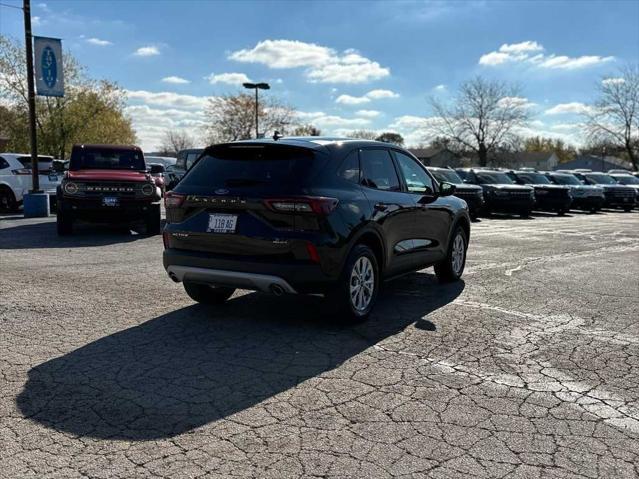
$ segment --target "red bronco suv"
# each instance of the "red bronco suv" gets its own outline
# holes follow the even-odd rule
[[[72,233],[74,220],[81,220],[100,223],[121,223],[137,221],[145,221],[147,234],[160,234],[161,218],[160,206],[161,192],[154,179],[147,170],[142,150],[135,146],[105,145],[74,145],[68,171],[57,191],[57,231],[59,235],[68,235]]]

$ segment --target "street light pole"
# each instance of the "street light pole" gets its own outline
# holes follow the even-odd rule
[[[25,35],[26,62],[27,72],[28,99],[29,117],[31,158],[32,178],[32,193],[40,193],[36,130],[35,93],[32,42],[31,17],[30,12],[30,0],[23,0]]]
[[[251,83],[247,82],[242,85],[248,89],[255,89],[255,125],[256,139],[259,138],[259,108],[258,90],[261,89],[266,90],[270,89],[270,85],[267,83]]]

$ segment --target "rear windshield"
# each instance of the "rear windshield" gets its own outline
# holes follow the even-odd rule
[[[639,184],[639,178],[633,177],[635,176],[625,175],[620,175],[613,177],[620,183],[626,185],[635,185]]]
[[[93,169],[141,170],[145,170],[146,166],[142,152],[138,150],[126,149],[104,148],[73,148],[70,164],[70,170]]]
[[[51,169],[53,160],[53,158],[49,157],[38,156],[38,166],[39,170],[46,170]],[[31,156],[23,156],[16,159],[22,164],[24,168],[31,169]]]
[[[299,185],[301,179],[306,177],[311,166],[314,156],[312,151],[300,148],[251,145],[234,146],[217,148],[205,155],[192,167],[181,181],[179,186],[191,186],[217,188],[238,188],[275,185]]]
[[[547,184],[551,183],[549,179],[545,176],[539,173],[531,173],[527,172],[525,173],[517,173],[517,176],[525,182],[533,184]]]

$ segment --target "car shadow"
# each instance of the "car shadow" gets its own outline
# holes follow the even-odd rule
[[[232,299],[224,305],[215,307],[188,306],[103,338],[30,369],[26,383],[16,402],[24,416],[49,428],[74,435],[108,439],[147,440],[171,437],[237,413],[282,393],[295,394],[291,389],[303,382],[332,370],[384,339],[401,332],[413,322],[423,335],[436,330],[436,325],[423,317],[454,300],[464,289],[464,282],[439,285],[432,274],[418,273],[387,285],[369,322],[348,326],[328,319],[320,298],[310,296],[279,298],[253,293]]]
[[[85,223],[79,222],[75,224],[73,234],[69,236],[58,236],[56,230],[56,224],[54,220],[45,222],[21,224],[8,227],[0,227],[0,248],[5,249],[63,248],[103,246],[113,244],[130,242],[147,237],[144,226],[135,224],[129,225],[101,224]]]

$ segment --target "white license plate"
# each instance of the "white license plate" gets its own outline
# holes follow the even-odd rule
[[[118,206],[119,202],[117,197],[103,197],[102,202],[103,206],[114,207]]]
[[[237,215],[225,214],[210,214],[209,217],[207,232],[220,233],[234,233],[236,228],[237,220]]]

